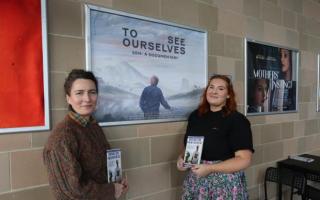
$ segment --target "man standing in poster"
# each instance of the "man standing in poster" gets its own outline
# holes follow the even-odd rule
[[[150,79],[150,85],[144,88],[140,98],[140,107],[144,113],[144,119],[158,119],[159,117],[159,112],[160,104],[166,109],[171,109],[170,105],[169,105],[165,99],[161,90],[157,85],[158,85],[159,79],[157,76],[152,76]]]

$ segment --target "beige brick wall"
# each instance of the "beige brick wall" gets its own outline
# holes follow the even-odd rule
[[[66,105],[62,87],[63,81],[68,72],[73,68],[85,68],[85,37],[84,33],[85,23],[84,4],[88,3],[180,24],[206,29],[208,33],[208,74],[215,73],[231,74],[234,78],[239,106],[242,111],[244,102],[244,60],[243,39],[246,37],[299,49],[301,53],[301,66],[299,70],[299,113],[258,116],[248,117],[252,124],[255,151],[252,166],[246,170],[250,195],[251,199],[263,199],[263,182],[264,170],[269,166],[274,166],[278,160],[286,158],[289,154],[306,153],[312,153],[320,155],[320,113],[316,112],[316,86],[317,81],[316,56],[320,49],[320,0],[315,0],[47,0],[48,32],[51,114],[52,126],[62,119],[66,112]],[[103,128],[107,137],[113,146],[123,149],[123,165],[130,184],[130,191],[124,199],[133,200],[177,200],[181,191],[181,183],[185,174],[177,171],[175,165],[175,159],[178,153],[186,126],[186,122],[133,125]],[[0,200],[49,200],[53,199],[48,187],[47,175],[42,162],[41,153],[50,131],[43,131],[0,135]]]

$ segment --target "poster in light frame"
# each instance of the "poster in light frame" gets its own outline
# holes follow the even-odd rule
[[[246,38],[244,42],[245,50],[245,115],[258,115],[275,114],[297,112],[298,110],[298,79],[299,57],[300,55],[298,50],[291,48],[253,40]]]
[[[10,1],[1,1],[0,4],[1,11],[0,18],[7,19],[1,23],[4,27],[0,27],[1,31],[0,47],[1,51],[0,60],[0,72],[2,75],[0,82],[2,86],[0,90],[1,101],[0,106],[0,134],[5,133],[48,130],[50,128],[49,109],[48,68],[47,43],[47,29],[46,6],[46,0],[14,0]]]
[[[317,112],[320,112],[320,53],[318,54],[317,55]]]
[[[186,120],[188,116],[199,104],[201,96],[207,82],[207,32],[203,30],[128,13],[90,5],[86,5],[86,59],[87,69],[93,72],[98,79],[99,85],[99,95],[97,109],[94,115],[100,125],[105,126],[161,122]]]

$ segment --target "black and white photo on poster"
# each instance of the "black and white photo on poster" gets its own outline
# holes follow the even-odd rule
[[[101,125],[113,125],[146,123],[162,121],[174,121],[185,120],[191,111],[197,107],[207,80],[207,32],[205,31],[131,14],[89,5],[87,9],[86,41],[87,55],[87,67],[98,77],[99,85],[99,98],[95,117]]]
[[[247,92],[246,97],[247,102],[246,109],[247,114],[265,114],[289,112],[293,112],[297,111],[297,79],[298,57],[298,51],[287,48],[272,46],[251,41],[246,41],[246,74],[247,72],[246,89]]]

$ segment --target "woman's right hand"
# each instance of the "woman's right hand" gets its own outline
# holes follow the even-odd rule
[[[177,169],[180,171],[186,171],[187,169],[187,168],[183,166],[184,162],[182,155],[179,155],[178,159],[177,160]]]

